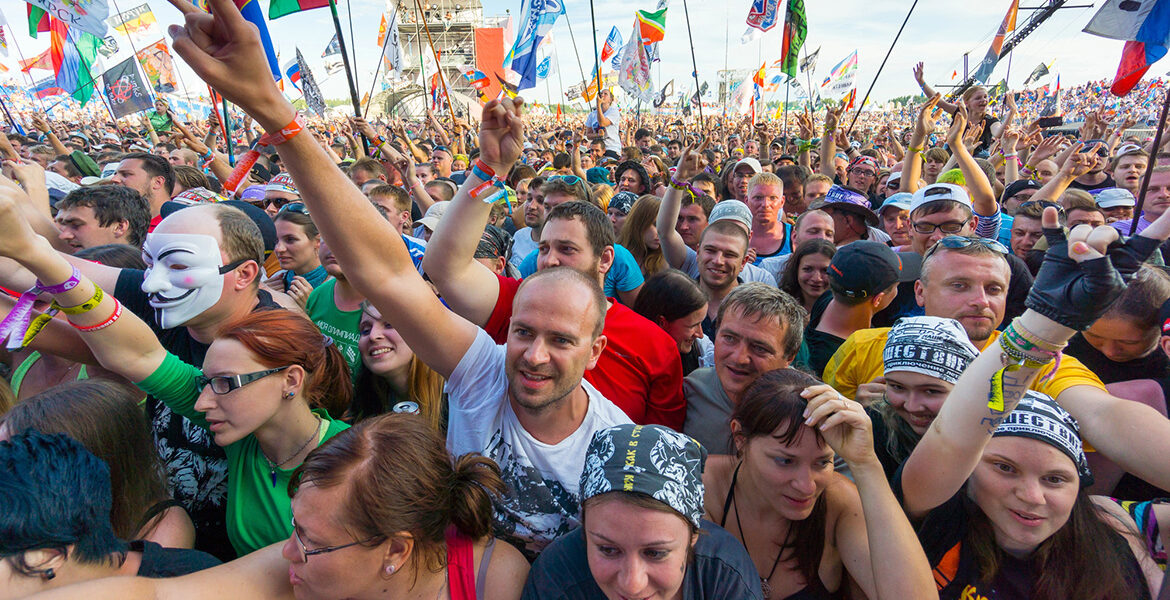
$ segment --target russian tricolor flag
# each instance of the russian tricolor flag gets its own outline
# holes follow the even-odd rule
[[[299,90],[299,83],[301,79],[301,72],[299,62],[294,59],[285,65],[283,72],[285,76],[294,87]]]
[[[1148,0],[1138,3],[1128,0],[1107,0],[1102,7],[1084,28],[1085,32],[1104,37],[1126,41],[1119,66],[1111,91],[1114,95],[1121,96],[1133,89],[1153,63],[1165,56],[1170,45],[1170,0]]]

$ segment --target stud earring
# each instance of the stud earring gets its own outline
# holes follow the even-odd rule
[[[285,394],[286,398],[290,399],[294,397],[295,395],[295,393],[291,391]]]
[[[53,568],[45,569],[43,576],[46,581],[51,580],[55,578],[55,572]]]
[[[396,570],[396,566],[392,564],[393,565],[388,565],[385,570],[388,575],[392,575]]]

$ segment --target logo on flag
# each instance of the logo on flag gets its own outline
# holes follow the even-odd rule
[[[542,40],[548,33],[559,16],[565,13],[565,7],[562,0],[527,0],[523,26],[510,53],[512,57],[510,69],[520,75],[520,82],[516,87],[521,90],[534,87],[537,79],[536,70],[539,61],[536,55],[536,50]]]
[[[747,26],[763,31],[769,31],[775,26],[778,20],[779,6],[779,0],[754,0],[750,8],[746,20]]]
[[[134,57],[130,57],[107,70],[103,77],[104,82],[103,91],[109,102],[109,107],[115,118],[120,118],[149,109],[152,104],[150,94],[143,83],[137,68],[137,62]]]

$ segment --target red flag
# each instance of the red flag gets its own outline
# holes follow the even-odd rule
[[[50,48],[41,53],[41,54],[30,59],[18,61],[22,72],[27,72],[32,69],[36,69],[53,70]]]

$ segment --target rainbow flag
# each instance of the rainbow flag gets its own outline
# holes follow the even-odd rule
[[[276,19],[289,14],[319,8],[330,6],[330,0],[272,0],[270,4],[268,15],[268,19]]]
[[[840,78],[851,70],[856,69],[858,64],[858,59],[856,50],[836,65],[831,71],[829,77],[825,80],[827,81]]]
[[[653,12],[649,11],[639,10],[636,14],[641,40],[644,45],[654,44],[663,40],[665,31],[666,8]]]
[[[56,74],[55,81],[57,86],[69,93],[84,106],[92,95],[94,88],[94,78],[91,72],[91,66],[95,62],[101,39],[87,32],[68,26],[62,21],[52,18],[50,23],[51,39],[50,53]]]

